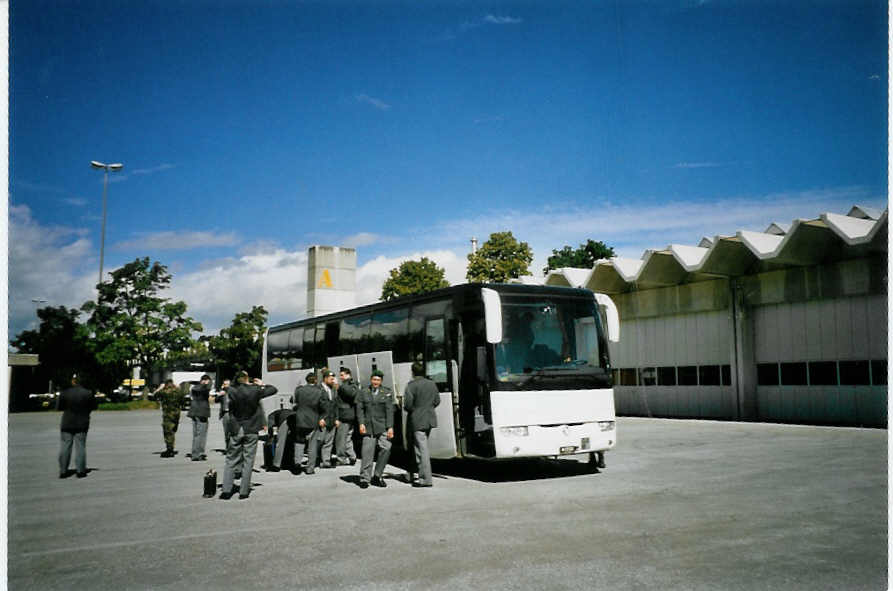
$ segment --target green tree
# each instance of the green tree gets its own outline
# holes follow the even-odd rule
[[[165,266],[146,257],[127,264],[111,273],[111,279],[98,285],[99,294],[96,302],[88,302],[81,308],[90,315],[87,326],[93,337],[91,344],[97,361],[102,365],[139,364],[147,375],[155,364],[168,353],[185,351],[193,345],[192,332],[202,332],[202,325],[186,315],[187,305],[181,301],[171,301],[158,295],[160,291],[169,287],[171,277]]]
[[[40,322],[38,330],[26,330],[19,333],[11,343],[19,352],[37,354],[39,358],[39,365],[36,370],[37,378],[48,386],[51,381],[54,388],[65,388],[69,383],[72,375],[82,373],[91,357],[81,333],[81,324],[78,319],[80,312],[76,309],[71,309],[61,306],[40,308],[36,311]]]
[[[592,268],[597,260],[610,258],[615,256],[614,249],[601,241],[594,241],[590,239],[585,244],[581,244],[576,250],[569,246],[565,246],[560,250],[553,250],[552,255],[548,258],[546,267],[544,267],[543,272],[545,274],[552,270],[566,267],[583,268]]]
[[[213,361],[218,366],[218,379],[225,377],[231,377],[237,370],[244,370],[253,376],[259,376],[261,372],[261,365],[263,340],[268,314],[263,306],[253,306],[250,312],[237,313],[229,327],[221,329],[219,335],[211,336],[206,338]]]
[[[468,262],[467,279],[471,282],[481,282],[504,283],[511,279],[516,279],[523,275],[529,275],[529,266],[533,259],[532,251],[526,242],[518,242],[510,231],[492,233],[488,240],[474,253],[468,254]]]
[[[401,296],[419,294],[450,286],[444,277],[445,271],[426,257],[422,257],[419,261],[412,260],[403,262],[399,267],[391,270],[389,278],[384,282],[380,299],[386,301]]]

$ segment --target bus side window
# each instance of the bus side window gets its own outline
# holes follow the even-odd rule
[[[448,388],[445,329],[444,317],[426,320],[425,329],[425,344],[424,357],[426,364],[426,375],[438,384],[441,389]]]

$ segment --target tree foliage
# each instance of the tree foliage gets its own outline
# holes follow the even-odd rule
[[[422,257],[419,261],[412,260],[403,262],[398,268],[391,269],[389,278],[384,282],[380,299],[386,301],[400,296],[424,293],[449,286],[444,277],[445,271],[426,257]]]
[[[474,253],[468,254],[468,262],[467,279],[471,282],[480,282],[503,283],[511,279],[516,279],[524,275],[530,275],[529,266],[533,259],[532,251],[526,242],[517,242],[511,231],[492,233],[488,240]]]
[[[610,258],[615,256],[614,249],[601,241],[594,241],[590,239],[584,244],[581,244],[576,250],[569,246],[565,246],[560,250],[553,250],[552,255],[548,258],[546,267],[542,270],[544,274],[552,270],[568,267],[581,268],[592,268],[597,260]]]
[[[219,370],[218,378],[232,376],[237,371],[243,369],[253,376],[260,375],[261,371],[262,348],[268,313],[263,306],[253,306],[251,311],[236,314],[230,326],[222,329],[218,335],[206,338],[211,355]]]
[[[38,354],[40,364],[37,369],[41,381],[52,382],[55,387],[62,388],[67,386],[72,375],[80,373],[90,354],[85,343],[78,318],[81,313],[76,309],[71,309],[62,306],[41,308],[36,311],[40,322],[38,330],[27,330],[20,332],[10,344],[20,352]]]
[[[146,373],[167,353],[188,350],[193,343],[192,332],[202,332],[202,325],[186,315],[187,304],[181,301],[171,301],[160,296],[158,292],[169,287],[171,279],[166,267],[145,257],[127,264],[111,273],[111,279],[98,285],[99,294],[96,302],[88,302],[81,308],[90,315],[86,326],[92,334],[91,347],[98,362],[103,365],[138,363]]]

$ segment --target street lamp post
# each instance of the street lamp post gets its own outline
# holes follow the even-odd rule
[[[120,171],[124,165],[120,163],[106,164],[93,160],[95,161],[91,161],[91,166],[96,169],[100,169],[104,170],[103,201],[103,211],[101,237],[101,246],[99,272],[99,278],[98,283],[102,284],[102,276],[104,257],[104,246],[106,221],[107,195],[108,175],[109,171]]]

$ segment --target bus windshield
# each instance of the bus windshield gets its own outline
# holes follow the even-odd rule
[[[586,377],[600,376],[599,383],[609,374],[606,341],[594,301],[590,299],[539,296],[530,297],[501,294],[503,326],[503,340],[494,346],[494,357],[497,381],[508,389],[550,389],[561,386],[558,382],[568,382],[564,387],[583,386],[579,381],[589,382]]]

